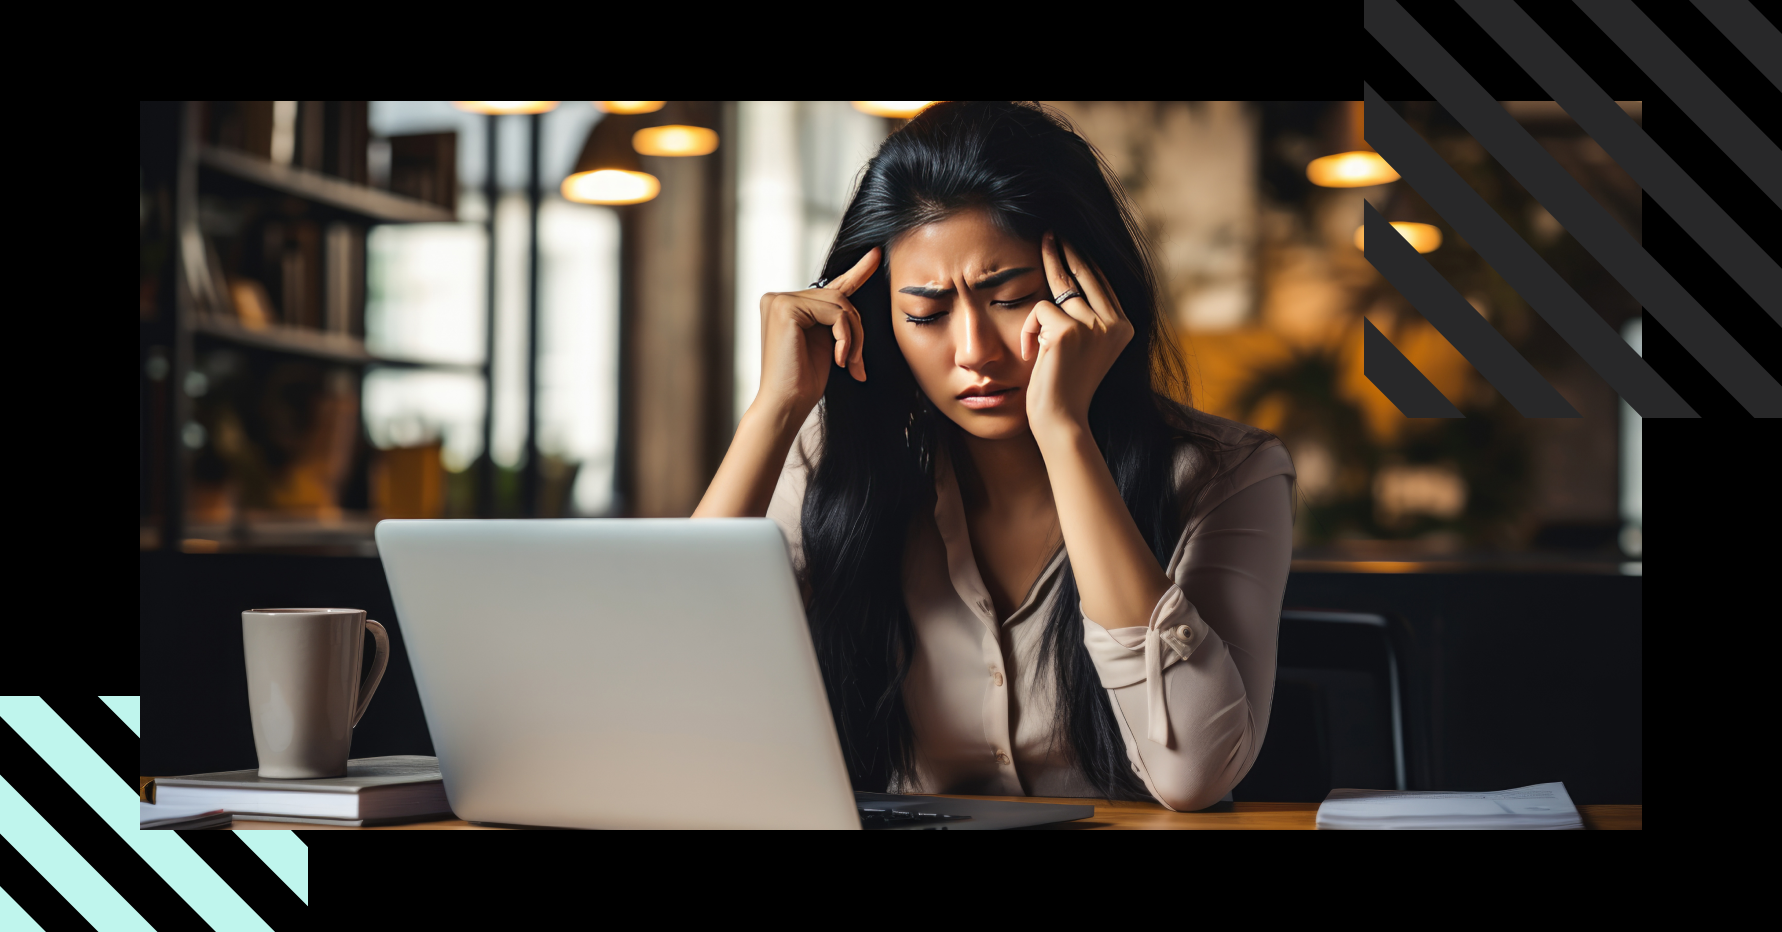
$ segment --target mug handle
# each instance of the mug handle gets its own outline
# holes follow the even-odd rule
[[[376,649],[372,667],[366,682],[362,685],[350,727],[355,727],[364,714],[385,672],[389,656],[389,642],[386,630],[380,623],[368,619],[365,623],[367,631],[376,639]]]

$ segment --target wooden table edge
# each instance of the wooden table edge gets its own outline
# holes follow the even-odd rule
[[[1231,812],[1172,812],[1154,803],[1096,800],[1094,817],[1045,827],[1064,830],[1313,830],[1318,803],[1235,803]],[[235,820],[230,827],[235,830],[287,830],[312,831],[367,830],[510,830],[502,827],[475,825],[461,819],[361,827],[250,820]],[[1588,830],[1641,830],[1644,826],[1642,805],[1596,804],[1577,806]],[[948,794],[950,798],[1082,804],[1080,800],[1043,798],[968,796]]]
[[[1228,812],[1173,812],[1154,802],[1070,798],[931,794],[948,798],[1083,805],[1087,801],[1095,806],[1095,814],[1089,819],[1056,824],[1045,828],[1072,830],[1314,830],[1317,803],[1236,802]],[[458,819],[371,826],[351,826],[239,819],[231,822],[231,830],[287,830],[310,831],[357,830],[510,830],[496,826],[475,825]],[[1587,830],[1643,830],[1643,804],[1582,804],[1577,807]],[[153,777],[139,777],[140,794],[145,802],[152,793]]]

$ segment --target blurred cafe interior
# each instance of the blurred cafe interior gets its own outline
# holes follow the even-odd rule
[[[239,680],[239,646],[212,648],[249,603],[359,600],[379,618],[395,617],[376,562],[373,525],[388,517],[678,517],[692,512],[754,392],[759,371],[758,298],[813,281],[864,162],[924,101],[142,101],[139,113],[139,524],[144,760],[145,774],[252,766],[190,734],[246,729],[238,703],[212,711],[173,684],[207,656]],[[1049,101],[1103,156],[1134,201],[1191,371],[1192,405],[1281,435],[1299,470],[1292,608],[1379,613],[1392,621],[1394,716],[1402,696],[1401,784],[1492,789],[1563,778],[1578,802],[1640,802],[1640,581],[1642,549],[1640,419],[1367,144],[1359,101]],[[1363,201],[1371,202],[1584,417],[1525,419],[1374,270],[1359,248]],[[1639,349],[1641,308],[1478,142],[1432,101],[1391,104],[1592,307]],[[1552,101],[1504,101],[1505,108],[1637,239],[1643,221],[1641,188]],[[1408,419],[1362,374],[1362,319],[1373,322],[1467,417]],[[1319,733],[1310,788],[1255,787],[1251,799],[1349,785],[1339,727],[1346,679],[1307,674],[1305,728]],[[353,753],[429,753],[406,665],[395,659]],[[1283,698],[1281,734],[1299,727]]]

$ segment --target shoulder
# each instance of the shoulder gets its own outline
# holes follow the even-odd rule
[[[767,516],[779,525],[788,543],[795,571],[803,573],[802,531],[802,507],[810,477],[822,455],[822,419],[820,403],[806,419],[789,451],[768,507]]]
[[[784,466],[784,471],[806,473],[814,471],[822,456],[823,450],[823,402],[819,401],[812,409],[802,425],[793,443]]]
[[[1295,476],[1295,469],[1286,447],[1278,437],[1259,428],[1190,408],[1178,408],[1171,420],[1183,434],[1174,456],[1174,484],[1186,518],[1190,524],[1248,486],[1277,475]]]

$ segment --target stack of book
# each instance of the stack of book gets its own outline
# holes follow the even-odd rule
[[[152,810],[171,814],[223,811],[234,819],[359,826],[452,818],[436,756],[403,755],[350,760],[346,777],[297,780],[261,778],[255,769],[162,778],[155,780],[156,805],[143,804],[143,828],[158,827],[147,824]],[[177,825],[167,827],[192,828],[204,826]]]
[[[153,829],[188,830],[218,828],[229,828],[233,818],[227,811],[220,808],[206,808],[202,805],[162,805],[146,802],[140,802],[140,829],[148,830]]]

